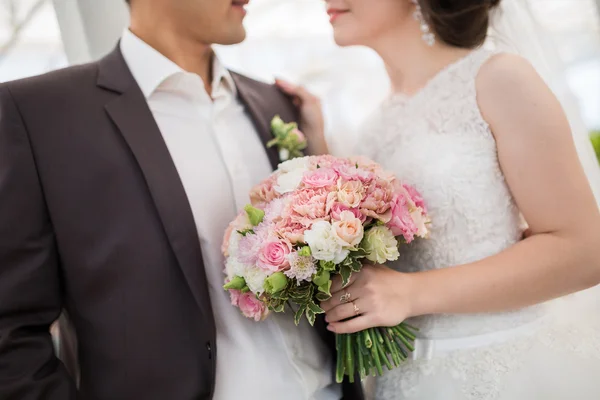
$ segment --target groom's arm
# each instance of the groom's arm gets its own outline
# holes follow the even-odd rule
[[[76,390],[63,365],[56,357],[49,329],[52,322],[57,319],[62,307],[62,299],[56,246],[52,227],[46,207],[27,130],[7,86],[0,86],[0,400],[70,400],[76,398]]]

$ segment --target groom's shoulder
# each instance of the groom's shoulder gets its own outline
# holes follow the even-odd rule
[[[66,100],[65,97],[71,96],[75,96],[88,88],[95,87],[98,74],[98,62],[92,62],[59,69],[38,75],[0,83],[1,90],[9,90],[14,96],[26,98],[37,97],[46,97],[57,101]]]
[[[294,105],[291,97],[280,90],[274,83],[270,83],[230,70],[230,73],[234,79],[238,92],[243,96],[248,93],[257,100],[261,101],[263,107],[274,111],[279,114],[288,115],[295,120],[298,116],[298,108]]]

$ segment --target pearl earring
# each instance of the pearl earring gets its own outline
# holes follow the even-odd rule
[[[422,38],[428,46],[433,46],[435,43],[435,35],[431,32],[430,27],[425,18],[423,14],[422,9],[420,5],[417,0],[412,0],[413,4],[415,4],[416,8],[413,15],[414,19],[420,24],[420,29],[422,33]]]

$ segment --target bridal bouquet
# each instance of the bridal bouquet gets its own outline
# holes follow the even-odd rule
[[[313,325],[318,314],[325,313],[318,304],[331,297],[332,276],[339,275],[346,286],[352,273],[360,271],[364,262],[382,263],[399,259],[399,243],[408,243],[428,235],[428,219],[423,200],[414,188],[402,184],[373,161],[362,158],[344,159],[331,156],[298,157],[282,163],[271,176],[253,189],[250,194],[251,201],[229,226],[224,238],[223,251],[226,258],[226,276],[224,288],[230,292],[232,304],[238,307],[246,317],[261,321],[271,312],[283,312],[287,304],[294,311],[296,325],[305,317]],[[352,381],[357,371],[362,378],[375,372],[382,375],[384,366],[390,369],[400,364],[413,349],[414,328],[403,323],[393,328],[376,328],[353,334],[337,336],[337,380],[341,382],[346,373]]]

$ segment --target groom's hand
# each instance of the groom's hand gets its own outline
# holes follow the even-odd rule
[[[324,119],[322,111],[322,106],[319,98],[311,93],[301,86],[295,85],[277,78],[276,84],[283,92],[291,96],[295,105],[299,108],[301,118],[299,122],[300,128],[307,138],[308,144],[308,153],[311,155],[317,155],[328,154],[328,148],[325,140],[324,127]]]

